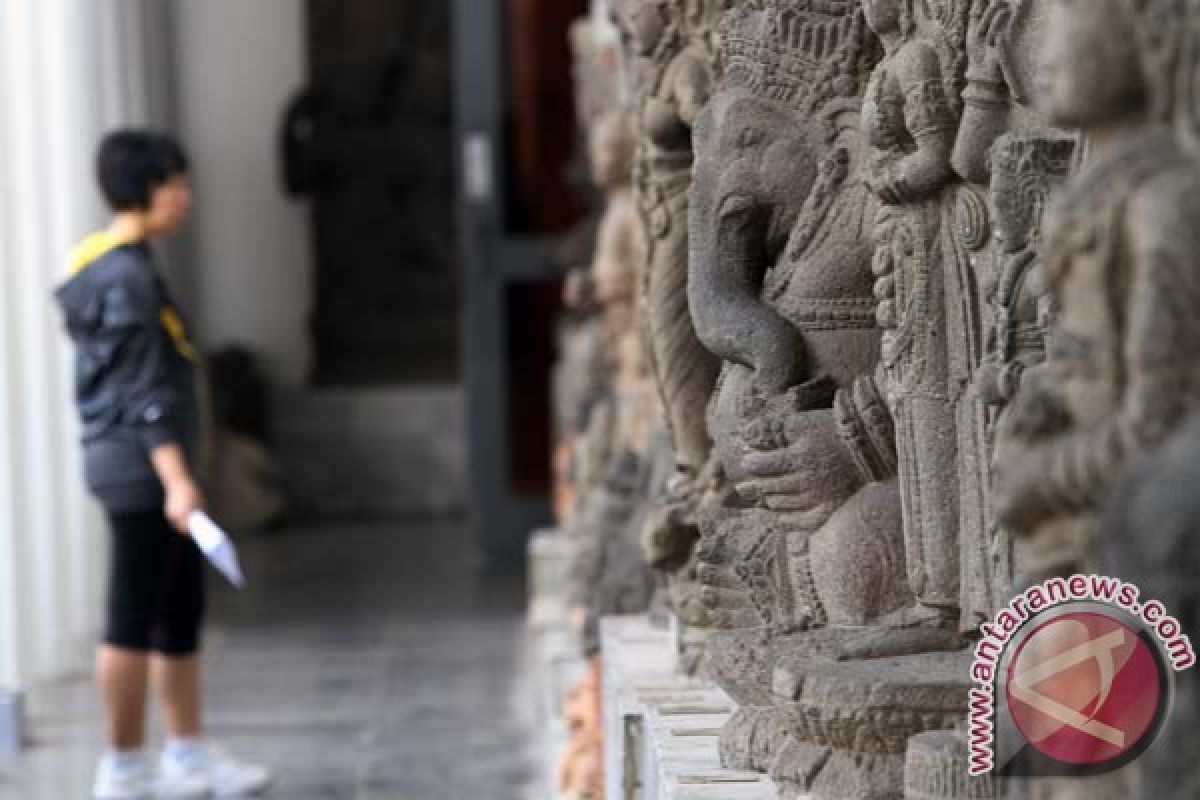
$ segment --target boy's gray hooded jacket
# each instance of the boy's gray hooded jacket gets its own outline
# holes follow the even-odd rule
[[[92,235],[81,244],[72,260],[72,275],[55,293],[65,316],[66,329],[75,346],[75,397],[82,424],[85,479],[92,492],[109,512],[143,511],[158,508],[163,504],[163,489],[150,461],[151,450],[164,443],[178,443],[188,452],[193,452],[199,426],[194,364],[197,354],[187,338],[182,319],[156,269],[150,249],[143,243],[123,243],[104,233]]]

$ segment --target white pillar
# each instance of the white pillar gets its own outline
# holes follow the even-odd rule
[[[0,144],[0,687],[15,688],[79,667],[100,619],[100,595],[105,547],[99,515],[81,484],[77,424],[71,404],[70,355],[51,294],[65,276],[67,255],[73,243],[105,220],[93,183],[92,154],[102,132],[116,125],[146,123],[164,95],[144,76],[168,74],[168,66],[149,64],[147,52],[167,52],[160,38],[148,43],[147,36],[165,37],[167,25],[150,26],[145,11],[154,0],[5,0],[0,6]]]

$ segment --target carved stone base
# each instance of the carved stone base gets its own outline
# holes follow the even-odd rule
[[[728,769],[767,771],[773,753],[773,739],[781,731],[771,693],[772,640],[766,628],[714,632],[709,636],[701,673],[719,686],[738,704],[738,709],[724,727],[719,742],[722,764]]]
[[[688,625],[676,616],[672,615],[671,620],[671,627],[677,660],[677,669],[683,674],[694,677],[698,675],[706,648],[710,632],[706,630]]]
[[[839,661],[830,656],[845,631],[827,629],[785,638],[789,649],[774,661],[773,688],[780,721],[786,731],[783,742],[777,745],[770,772],[785,797],[807,794],[814,800],[900,800],[904,797],[905,761],[909,740],[920,733],[952,728],[965,718],[970,678],[968,652],[937,653],[859,661]]]
[[[961,730],[922,733],[910,740],[905,763],[904,800],[995,800],[997,793],[996,781],[990,776],[972,777],[968,774],[969,750],[965,732]]]

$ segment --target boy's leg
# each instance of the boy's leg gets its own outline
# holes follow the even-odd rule
[[[144,745],[151,631],[165,550],[153,512],[109,513],[112,544],[104,641],[97,652],[97,680],[106,711],[108,745],[115,751],[135,751]]]
[[[163,579],[163,586],[152,636],[151,679],[162,708],[168,734],[172,739],[181,740],[197,738],[202,735],[200,633],[205,606],[204,561],[193,540],[175,532],[164,518],[162,524],[168,542]]]
[[[106,730],[108,744],[116,751],[134,751],[143,747],[145,736],[145,719],[148,667],[147,652],[127,649],[105,644],[99,648],[97,656],[97,678],[106,711]]]
[[[175,739],[190,739],[199,737],[202,733],[201,673],[200,658],[197,654],[175,657],[156,653],[151,659],[151,673],[157,697],[162,707],[168,735]]]

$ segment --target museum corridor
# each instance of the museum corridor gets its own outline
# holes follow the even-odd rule
[[[271,796],[283,800],[462,800],[530,800],[533,771],[526,751],[532,707],[521,681],[521,588],[514,580],[477,578],[474,566],[463,560],[465,527],[455,519],[397,523],[297,528],[245,544],[242,557],[253,582],[243,595],[213,584],[213,626],[208,664],[210,723],[215,738],[278,769],[278,782]],[[31,722],[37,738],[14,773],[0,772],[0,800],[70,800],[87,797],[99,744],[98,703],[88,675],[79,675],[33,692]]]

